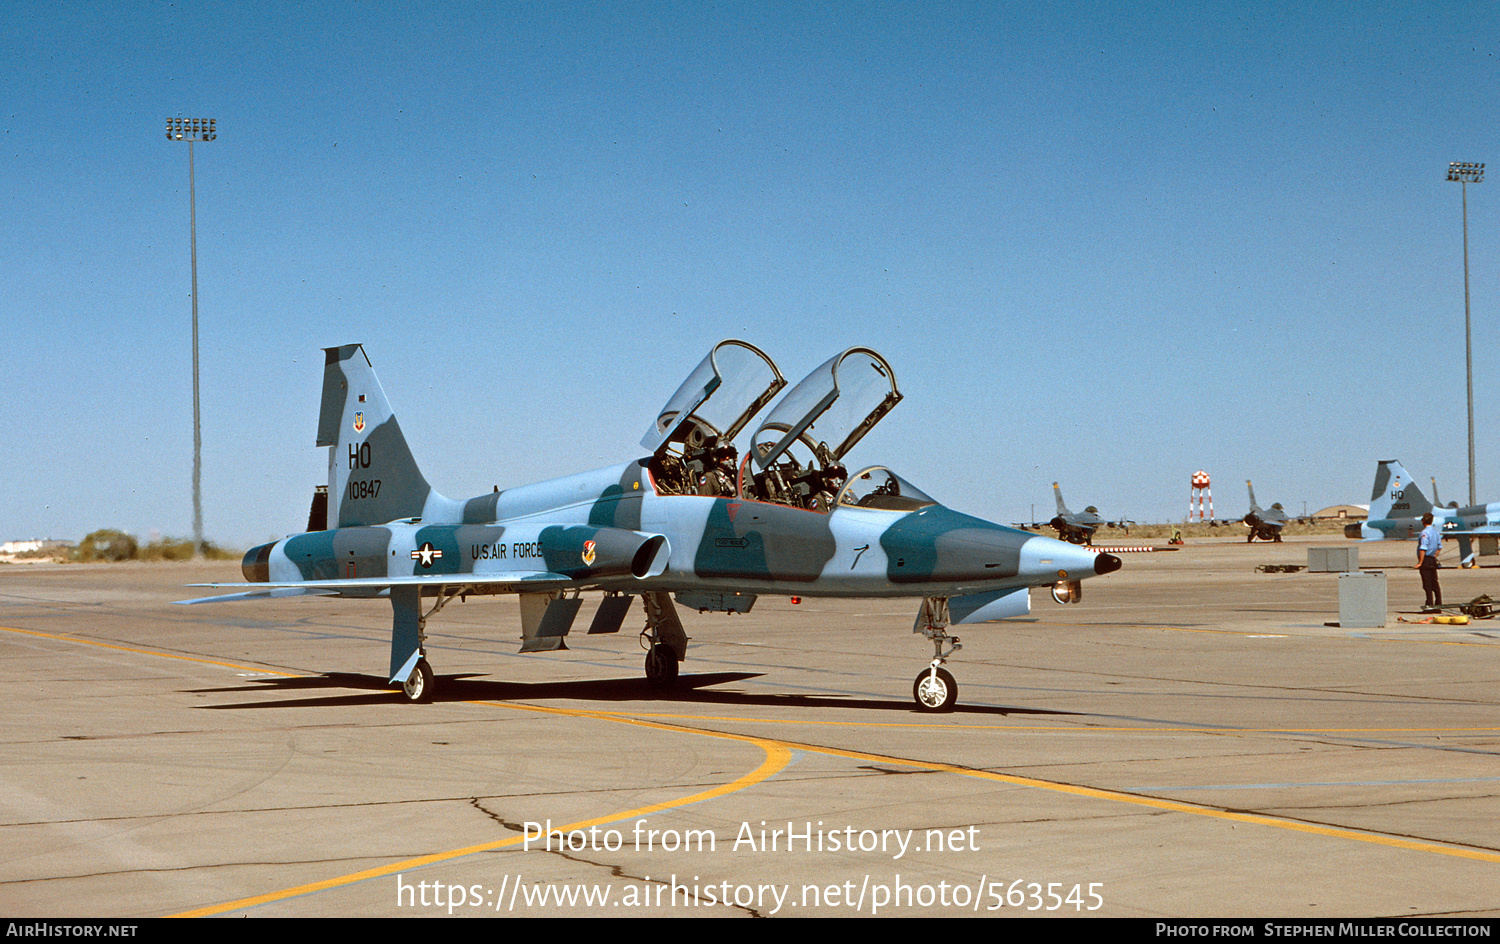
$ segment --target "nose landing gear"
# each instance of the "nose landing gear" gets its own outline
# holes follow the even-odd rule
[[[934,644],[934,656],[928,668],[916,677],[913,687],[913,695],[919,711],[928,712],[950,712],[956,703],[957,685],[951,673],[941,667],[951,655],[962,648],[959,638],[948,634],[946,630],[950,623],[948,600],[944,598],[925,598],[914,627],[914,632],[919,632]]]
[[[952,675],[944,669],[938,667],[935,661],[931,667],[917,676],[913,688],[913,695],[920,710],[930,712],[950,712],[956,703],[957,685]]]

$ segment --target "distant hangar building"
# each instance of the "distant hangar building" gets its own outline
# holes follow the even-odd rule
[[[1312,519],[1317,520],[1365,520],[1368,516],[1368,506],[1341,504],[1327,507],[1312,514]]]

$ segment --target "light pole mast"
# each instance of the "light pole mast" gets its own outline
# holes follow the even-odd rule
[[[198,301],[196,262],[196,223],[193,142],[208,142],[216,139],[215,119],[194,119],[168,118],[167,123],[167,139],[188,142],[190,179],[190,216],[192,332],[193,420],[193,448],[192,494],[195,556],[202,557],[204,543],[201,492],[201,416],[200,411]]]
[[[1467,216],[1466,187],[1469,182],[1482,182],[1485,164],[1481,163],[1455,162],[1450,164],[1447,180],[1460,182],[1462,195],[1465,312],[1468,431],[1469,488],[1468,503],[1471,507],[1476,504],[1475,470],[1475,443],[1473,397],[1472,356],[1468,254],[1467,241]]]

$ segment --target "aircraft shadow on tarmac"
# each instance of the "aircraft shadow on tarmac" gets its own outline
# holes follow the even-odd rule
[[[741,691],[710,691],[709,687],[762,677],[759,673],[728,672],[679,675],[674,689],[658,688],[643,678],[531,683],[492,680],[472,675],[442,675],[433,702],[582,700],[596,702],[660,702],[701,705],[860,709],[919,713],[910,700],[854,698],[830,694],[754,694]],[[317,676],[257,678],[249,681],[255,686],[250,691],[289,694],[300,692],[327,692],[321,697],[292,698],[202,706],[209,709],[256,709],[298,707],[349,707],[405,703],[403,697],[382,677],[351,673],[329,673]],[[1025,708],[959,704],[953,714],[1014,715],[1074,715],[1079,713]],[[239,686],[192,690],[193,694],[245,693],[247,689]],[[352,690],[358,693],[333,694],[333,690]]]

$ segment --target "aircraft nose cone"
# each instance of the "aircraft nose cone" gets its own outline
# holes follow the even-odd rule
[[[1116,571],[1120,569],[1122,565],[1122,560],[1118,556],[1106,553],[1101,553],[1096,556],[1094,564],[1094,570],[1097,575],[1105,575]]]

